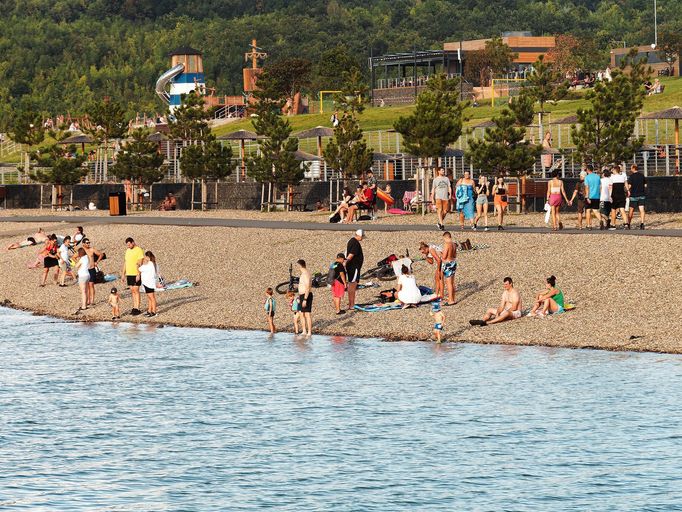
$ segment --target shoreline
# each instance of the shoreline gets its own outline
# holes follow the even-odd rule
[[[446,307],[445,336],[448,342],[597,349],[615,351],[682,353],[682,343],[671,318],[676,316],[676,304],[670,304],[668,298],[682,296],[682,287],[675,278],[681,267],[676,258],[682,251],[682,238],[629,236],[626,231],[616,237],[595,231],[576,236],[553,236],[549,233],[488,232],[452,231],[456,240],[470,238],[473,244],[485,244],[489,248],[459,254],[457,306]],[[324,271],[334,255],[342,249],[356,226],[368,229],[368,237],[363,243],[366,268],[391,253],[402,254],[407,247],[414,258],[420,241],[439,242],[440,232],[411,230],[407,224],[404,231],[373,231],[371,225],[348,226],[347,231],[302,231],[271,229],[97,223],[95,219],[84,229],[97,248],[105,250],[109,258],[104,262],[104,273],[120,273],[126,236],[133,236],[141,246],[156,253],[162,274],[169,281],[183,278],[198,282],[200,286],[157,294],[160,315],[152,320],[129,316],[130,296],[119,281],[97,287],[95,308],[76,316],[71,313],[77,309],[77,287],[70,283],[66,289],[54,286],[49,278],[46,288],[38,288],[40,271],[27,269],[26,262],[38,252],[33,248],[0,252],[0,261],[6,277],[0,285],[0,303],[19,310],[83,322],[110,321],[111,313],[106,304],[109,286],[118,286],[123,293],[123,322],[221,329],[264,330],[267,324],[262,308],[265,288],[286,280],[289,263],[303,257],[312,271]],[[424,341],[431,338],[432,321],[428,307],[373,313],[358,312],[335,316],[327,288],[314,289],[313,334],[406,341]],[[481,317],[486,308],[499,305],[502,277],[511,274],[527,308],[549,274],[555,275],[569,302],[577,303],[577,309],[548,319],[525,318],[482,328],[468,326],[468,319]],[[17,223],[0,221],[0,243],[13,242],[18,231],[29,233],[40,224]],[[292,321],[283,296],[275,294],[278,305],[275,321],[278,332],[292,332]],[[434,268],[423,262],[415,262],[414,269],[419,284],[432,286]],[[395,287],[395,280],[358,293],[358,303],[370,302],[380,290]],[[66,217],[57,234],[72,234],[76,225]]]

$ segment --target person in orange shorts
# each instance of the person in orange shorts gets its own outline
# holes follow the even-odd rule
[[[441,167],[438,170],[438,176],[433,180],[430,198],[431,201],[436,207],[438,218],[437,226],[440,230],[444,230],[444,221],[446,216],[449,211],[449,206],[452,194],[452,188],[450,180],[445,174],[445,170]]]

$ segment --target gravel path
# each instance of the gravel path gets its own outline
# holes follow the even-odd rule
[[[553,236],[549,233],[475,232],[454,233],[455,239],[470,238],[473,243],[488,244],[490,248],[459,254],[457,305],[446,308],[446,335],[450,341],[668,352],[682,353],[682,344],[675,321],[679,316],[674,298],[682,296],[679,255],[682,250],[682,237],[635,237],[634,232],[618,232],[621,237],[598,231],[577,236]],[[105,250],[109,257],[104,266],[105,273],[120,273],[126,236],[133,236],[143,248],[156,253],[162,273],[168,280],[187,278],[200,283],[197,287],[158,294],[160,315],[149,322],[189,326],[254,329],[267,328],[262,306],[265,288],[286,280],[289,263],[304,257],[313,271],[325,272],[334,255],[344,248],[351,233],[348,226],[344,232],[250,228],[101,224],[102,219],[94,215],[85,230],[97,248]],[[28,270],[27,263],[35,257],[35,248],[0,252],[4,280],[0,281],[0,300],[11,306],[60,317],[92,321],[108,320],[111,316],[106,300],[110,285],[97,285],[97,305],[85,314],[73,316],[78,304],[77,285],[60,288],[50,282],[46,288],[38,288],[40,270]],[[314,331],[321,334],[424,340],[430,336],[432,323],[428,307],[377,313],[334,314],[330,290],[315,289]],[[467,320],[481,316],[487,307],[498,305],[504,276],[512,275],[526,305],[530,307],[534,293],[544,288],[544,277],[555,274],[568,299],[579,306],[573,311],[548,319],[527,318],[484,328],[471,328]],[[397,232],[370,231],[364,244],[366,267],[393,252],[400,254],[407,248],[415,256],[420,241],[440,242],[439,233],[413,230]],[[8,223],[0,223],[0,240],[3,247],[17,239],[17,233],[30,234],[42,223],[18,223],[7,217]],[[283,297],[279,295],[276,323],[280,330],[292,330],[292,322]],[[419,284],[431,285],[433,270],[426,262],[416,262],[415,271]],[[126,314],[130,308],[129,291],[123,291],[124,321],[144,321]],[[57,234],[73,234],[76,223],[66,217]],[[360,290],[358,302],[371,302],[379,289]],[[394,287],[393,283],[382,283],[382,288]]]

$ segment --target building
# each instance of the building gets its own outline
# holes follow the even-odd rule
[[[650,45],[645,45],[636,47],[638,52],[636,58],[641,59],[646,58],[648,64],[653,70],[655,75],[667,75],[669,67],[670,67],[657,50],[653,49]],[[610,50],[610,68],[619,68],[623,60],[632,48],[615,48]],[[673,63],[673,76],[681,76],[679,70],[679,63],[676,67],[674,64],[681,62],[678,55],[677,63]]]

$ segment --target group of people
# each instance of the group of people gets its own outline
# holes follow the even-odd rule
[[[344,188],[341,200],[335,210],[330,216],[330,222],[349,223],[354,223],[360,210],[367,210],[373,218],[376,214],[376,205],[378,189],[378,183],[371,169],[366,172],[366,180],[359,183],[356,188],[354,194],[348,186]],[[386,197],[391,198],[391,188],[389,184],[382,191]]]
[[[430,200],[435,206],[438,217],[437,228],[444,231],[445,218],[453,208],[459,213],[459,222],[461,229],[465,229],[465,221],[469,221],[473,230],[478,229],[478,222],[483,218],[484,230],[488,231],[488,215],[490,201],[494,206],[494,213],[498,223],[497,230],[503,230],[504,215],[508,206],[508,200],[507,191],[503,177],[497,177],[492,185],[485,176],[481,174],[477,183],[472,179],[470,171],[465,170],[463,176],[456,182],[453,194],[453,187],[443,168],[439,167],[437,171],[438,175],[432,182]]]

